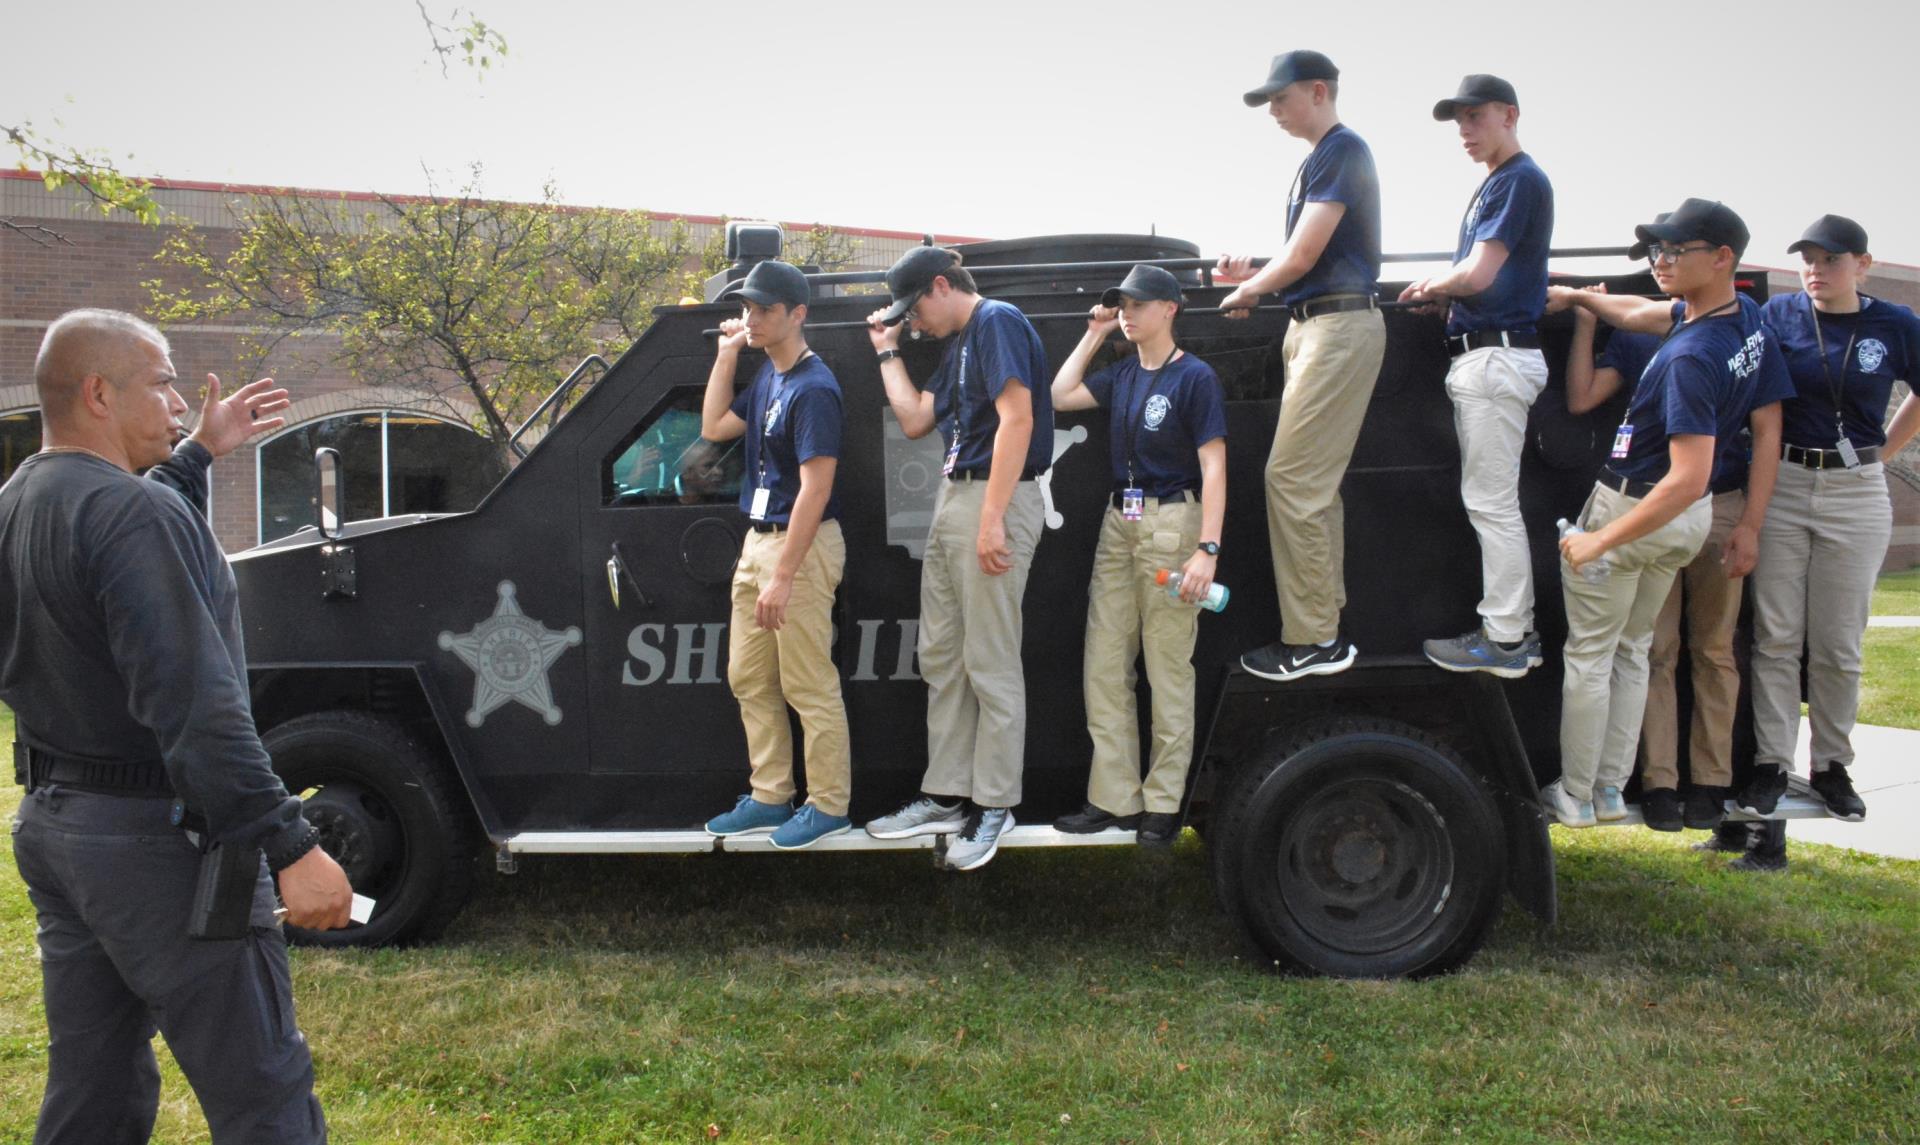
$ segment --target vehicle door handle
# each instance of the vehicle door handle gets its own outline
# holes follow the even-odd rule
[[[610,555],[606,563],[608,585],[612,602],[617,611],[620,606],[620,581],[624,578],[628,584],[632,586],[642,607],[651,608],[652,603],[631,573],[622,553],[619,543],[615,539],[610,546]]]

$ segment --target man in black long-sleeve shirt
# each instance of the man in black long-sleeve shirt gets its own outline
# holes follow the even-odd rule
[[[312,1060],[293,1019],[285,946],[275,920],[275,880],[291,923],[315,929],[346,925],[351,889],[271,767],[251,720],[234,578],[204,516],[210,461],[282,419],[257,417],[286,405],[284,392],[256,382],[222,402],[214,379],[195,435],[181,443],[183,402],[163,335],[128,314],[89,310],[67,314],[50,325],[35,366],[45,441],[0,491],[0,699],[13,709],[31,779],[14,828],[16,860],[36,908],[49,1033],[49,1075],[35,1142],[140,1142],[149,1138],[157,1106],[158,1078],[150,1040],[157,1026],[196,1092],[216,1143],[325,1141],[326,1126],[312,1088]],[[199,817],[211,842],[262,852],[250,928],[245,938],[194,940],[186,935],[200,853],[174,823],[175,801]]]

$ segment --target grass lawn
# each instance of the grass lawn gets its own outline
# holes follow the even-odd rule
[[[1920,568],[1902,572],[1886,574],[1879,578],[1872,600],[1871,611],[1873,615],[1920,616]]]
[[[441,946],[400,952],[295,952],[295,986],[335,1139],[343,1142],[922,1141],[1577,1140],[1912,1141],[1920,1095],[1920,865],[1802,844],[1785,876],[1741,876],[1685,847],[1694,837],[1556,829],[1563,919],[1549,932],[1515,910],[1464,973],[1428,983],[1296,980],[1269,975],[1241,959],[1210,898],[1203,845],[1192,836],[1172,853],[1013,851],[968,878],[935,873],[923,855],[743,856],[531,861],[512,879],[492,875]],[[27,1139],[42,1083],[46,1052],[29,906],[17,878],[0,877],[0,1142]],[[168,1063],[158,1141],[205,1140],[192,1096]]]

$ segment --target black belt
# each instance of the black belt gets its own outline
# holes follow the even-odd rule
[[[1645,497],[1656,487],[1657,481],[1636,480],[1625,477],[1603,467],[1597,477],[1597,483],[1605,487],[1635,498]]]
[[[1191,490],[1179,490],[1163,495],[1146,494],[1146,500],[1163,504],[1194,502],[1200,501],[1199,492]],[[1123,509],[1124,490],[1115,490],[1110,495],[1110,504],[1112,508]]]
[[[1362,297],[1340,297],[1312,299],[1288,307],[1288,311],[1294,321],[1304,321],[1324,315],[1346,312],[1377,309],[1377,299],[1370,295]]]
[[[970,468],[968,469],[956,469],[947,475],[949,480],[956,481],[963,481],[988,480],[991,471],[987,468]],[[1019,481],[1026,481],[1035,480],[1044,470],[1030,467],[1022,470]]]
[[[1846,464],[1839,450],[1801,447],[1788,444],[1782,447],[1782,460],[1816,470],[1847,468]],[[1856,449],[1857,464],[1864,465],[1879,460],[1879,446],[1867,446]]]
[[[174,790],[162,763],[104,763],[59,757],[16,743],[15,760],[15,780],[29,792],[51,785],[105,794],[171,796]]]
[[[1447,337],[1446,342],[1451,356],[1458,356],[1476,349],[1494,347],[1536,349],[1542,346],[1537,332],[1509,331],[1472,331],[1465,334]]]
[[[755,533],[766,534],[778,533],[788,528],[787,523],[777,522],[759,521],[750,523],[750,527]]]

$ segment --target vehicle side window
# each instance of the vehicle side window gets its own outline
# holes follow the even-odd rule
[[[689,385],[672,389],[601,462],[602,505],[622,507],[663,504],[730,504],[738,499],[744,465],[741,439],[723,443],[710,442],[700,436],[702,386]]]

